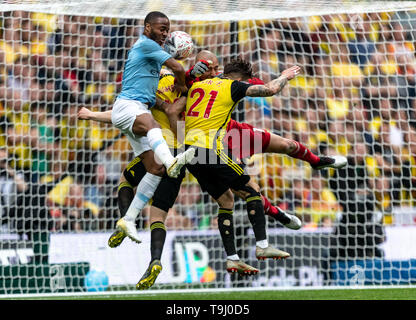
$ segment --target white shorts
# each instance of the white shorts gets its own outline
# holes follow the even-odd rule
[[[120,99],[116,99],[116,100],[113,106],[111,120],[114,126],[118,129],[124,134],[125,134],[134,152],[135,156],[139,155],[146,151],[151,150],[148,140],[147,136],[138,136],[134,134],[132,130],[134,122],[137,116],[141,115],[146,113],[151,114],[150,110],[149,110],[147,105],[141,102],[134,100]]]

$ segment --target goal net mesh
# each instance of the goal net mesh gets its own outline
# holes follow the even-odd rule
[[[135,1],[2,1],[0,13],[0,294],[56,292],[133,290],[150,261],[149,206],[136,221],[143,242],[138,245],[127,239],[117,248],[108,248],[107,241],[120,217],[117,198],[120,175],[134,157],[126,138],[111,125],[77,119],[77,112],[82,106],[98,112],[110,110],[120,89],[124,63],[129,49],[143,31],[143,20],[148,11],[163,11],[171,19],[171,31],[180,30],[190,34],[195,44],[195,53],[204,49],[216,53],[221,68],[230,59],[240,57],[251,62],[256,75],[266,83],[276,78],[285,69],[296,64],[302,67],[301,75],[290,81],[280,94],[269,98],[245,98],[233,114],[233,119],[302,143],[317,155],[342,155],[348,157],[348,165],[342,169],[312,170],[310,164],[286,155],[273,153],[255,154],[248,162],[247,169],[271,203],[300,218],[303,225],[300,230],[290,230],[266,214],[269,244],[292,254],[287,260],[262,262],[255,259],[255,240],[247,215],[245,202],[236,196],[234,214],[238,255],[246,262],[260,269],[259,275],[248,278],[228,274],[225,269],[225,254],[216,224],[217,206],[191,175],[187,174],[174,207],[170,210],[166,221],[167,233],[162,259],[163,270],[152,289],[252,287],[333,286],[414,284],[416,280],[416,252],[414,248],[416,215],[416,103],[416,71],[415,48],[416,4],[411,1]],[[195,63],[195,54],[181,62],[186,70]]]

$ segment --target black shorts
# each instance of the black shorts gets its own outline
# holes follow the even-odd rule
[[[197,180],[200,185],[202,190],[207,192],[216,200],[229,189],[241,190],[250,181],[250,176],[244,174],[244,164],[238,162],[231,158],[228,152],[212,150],[214,149],[196,148],[196,153],[195,158],[191,163],[186,166],[188,170]]]
[[[168,212],[170,208],[172,208],[177,198],[183,178],[185,177],[186,168],[183,167],[178,177],[179,178],[171,178],[165,174],[162,179],[153,196],[152,201],[152,206],[156,207],[166,212]],[[134,187],[138,185],[146,173],[144,165],[139,157],[136,157],[128,164],[123,173],[124,176],[129,183]]]

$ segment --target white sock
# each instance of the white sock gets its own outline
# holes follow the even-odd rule
[[[241,259],[239,258],[238,254],[235,254],[231,256],[227,256],[227,260],[232,260],[237,261]]]
[[[135,221],[137,217],[141,211],[152,197],[162,178],[158,176],[148,173],[147,172],[140,182],[137,188],[136,194],[127,211],[124,218],[131,221]]]
[[[263,249],[267,248],[269,246],[267,238],[266,240],[257,241],[256,243],[256,247],[257,246]]]
[[[147,134],[147,136],[150,146],[155,154],[160,160],[167,169],[173,161],[174,158],[164,138],[163,137],[162,132],[160,128],[154,128],[150,130],[149,130]]]

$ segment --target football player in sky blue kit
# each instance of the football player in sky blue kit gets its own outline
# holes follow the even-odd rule
[[[126,135],[134,152],[135,156],[140,156],[146,169],[147,173],[138,186],[134,199],[124,217],[118,220],[116,227],[135,242],[140,242],[135,223],[136,218],[147,203],[152,197],[165,172],[171,177],[177,177],[182,167],[193,159],[195,150],[190,149],[174,157],[163,137],[160,126],[154,119],[149,109],[155,104],[160,72],[163,64],[175,73],[177,89],[184,94],[187,90],[185,83],[185,70],[175,59],[162,48],[170,28],[170,22],[167,16],[160,12],[154,11],[145,16],[143,33],[130,50],[124,67],[121,91],[114,104],[111,118],[113,125]]]

